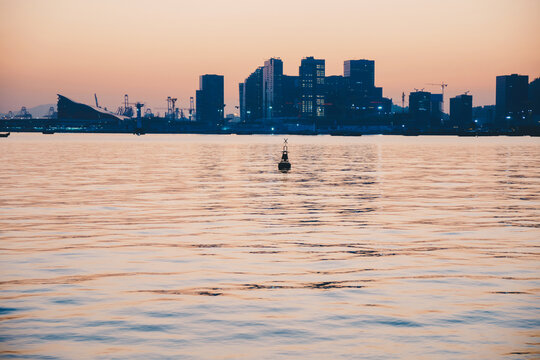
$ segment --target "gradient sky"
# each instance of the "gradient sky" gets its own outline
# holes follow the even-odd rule
[[[326,75],[342,75],[344,59],[375,59],[376,86],[382,86],[384,96],[393,98],[399,105],[401,92],[421,88],[434,92],[441,89],[425,83],[448,82],[447,95],[454,96],[468,90],[473,95],[474,105],[495,104],[495,76],[503,74],[517,73],[529,75],[531,80],[540,76],[540,0],[379,0],[375,1],[349,0],[322,1],[318,0],[196,0],[186,1],[146,0],[49,0],[0,0],[0,111],[17,110],[24,105],[28,107],[55,102],[57,93],[88,103],[93,103],[93,94],[97,93],[101,105],[116,110],[126,92],[132,101],[140,100],[163,114],[167,95],[179,98],[180,107],[188,107],[189,96],[194,96],[200,74],[215,73],[224,75],[226,111],[233,112],[238,104],[238,84],[269,57],[282,57],[287,75],[297,75],[302,57],[313,56],[326,59]]]

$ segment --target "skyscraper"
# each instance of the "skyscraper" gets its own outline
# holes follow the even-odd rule
[[[374,83],[375,76],[375,62],[372,60],[346,60],[344,63],[344,78],[347,88],[346,109],[345,107],[347,121],[357,125],[365,125],[369,122],[378,121],[374,120],[383,114],[389,112],[391,107],[391,100],[383,98],[381,87],[376,87]]]
[[[458,129],[467,129],[472,128],[474,124],[472,117],[472,95],[462,94],[450,99],[450,127]]]
[[[294,76],[282,75],[282,87],[283,101],[282,116],[289,119],[293,118],[298,119],[299,115],[300,91],[299,81],[299,76]]]
[[[360,60],[346,60],[344,63],[344,76],[350,79],[351,86],[357,90],[365,93],[365,96],[371,95],[374,87],[375,87],[374,82],[375,68],[374,70],[375,62],[372,60],[367,60],[364,59]]]
[[[431,93],[423,91],[416,91],[409,94],[409,113],[412,123],[411,125],[419,129],[427,129],[431,115]]]
[[[300,110],[302,118],[311,119],[319,123],[325,115],[324,102],[325,104],[325,90],[324,86],[325,76],[325,59],[316,59],[313,57],[307,57],[302,60],[299,68],[301,103]]]
[[[442,106],[443,102],[443,95],[441,94],[434,94],[432,93],[430,97],[431,99],[431,113],[429,125],[432,128],[439,128],[442,124],[442,118],[443,110]]]
[[[196,117],[198,122],[210,127],[214,127],[222,125],[224,117],[224,79],[223,75],[207,74],[200,76],[199,90],[196,91]]]
[[[498,125],[508,128],[524,123],[527,117],[528,89],[528,75],[523,75],[514,74],[510,75],[496,76],[496,114]]]
[[[282,60],[278,58],[272,58],[265,61],[263,69],[263,117],[270,119],[273,118],[282,116],[283,100],[282,86],[283,66]]]
[[[244,90],[244,86],[245,84],[243,82],[238,84],[239,86],[239,114],[241,121],[245,121],[245,115],[243,114],[245,110],[245,105],[244,103],[245,99]]]
[[[529,102],[533,120],[533,125],[534,123],[536,127],[540,125],[540,78],[536,78],[536,79],[532,81],[529,85]]]
[[[242,122],[252,122],[255,120],[263,118],[263,67],[259,67],[244,80],[240,103],[241,108],[240,110]]]
[[[338,126],[347,125],[345,120],[353,120],[346,117],[347,111],[347,107],[348,91],[346,78],[342,76],[329,76],[325,78],[325,103],[326,101],[325,110],[325,115],[329,125]]]

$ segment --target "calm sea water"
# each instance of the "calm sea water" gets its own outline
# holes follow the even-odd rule
[[[540,138],[382,137],[289,137],[292,172],[285,174],[276,171],[283,137],[255,136],[14,134],[0,141],[0,356],[4,358],[79,359],[92,358],[268,359],[285,358],[310,359],[531,359],[540,357]]]

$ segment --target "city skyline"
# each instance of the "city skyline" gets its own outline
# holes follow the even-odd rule
[[[447,82],[445,109],[448,113],[449,99],[468,90],[474,97],[474,106],[495,104],[495,76],[503,74],[528,74],[531,80],[539,76],[540,50],[535,46],[539,25],[540,3],[533,1],[491,1],[435,3],[429,1],[397,2],[338,1],[330,9],[321,2],[298,1],[293,4],[277,1],[275,7],[265,8],[257,1],[239,1],[227,6],[211,1],[196,4],[163,1],[153,5],[145,1],[130,2],[129,6],[120,2],[18,2],[1,0],[1,50],[10,55],[0,60],[0,112],[55,102],[57,92],[91,104],[95,92],[103,105],[115,110],[127,92],[134,101],[143,101],[158,112],[165,106],[167,96],[178,97],[180,107],[187,107],[190,97],[195,95],[201,74],[224,74],[226,113],[234,113],[239,103],[237,86],[259,65],[273,56],[283,59],[283,74],[296,76],[302,59],[309,56],[326,60],[326,76],[341,75],[344,59],[371,59],[377,62],[376,85],[384,88],[384,95],[398,104],[402,92],[409,93],[415,88],[437,93],[440,89],[428,83]],[[294,21],[299,16],[305,16],[305,21]]]

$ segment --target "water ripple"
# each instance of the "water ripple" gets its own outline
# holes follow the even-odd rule
[[[364,136],[360,137],[289,137],[292,171],[284,175],[276,169],[282,139],[272,136],[150,135],[145,136],[61,134],[47,137],[36,134],[14,134],[0,144],[0,270],[0,358],[39,359],[101,358],[128,359],[169,358],[194,359],[259,358],[340,359],[467,359],[490,358],[538,359],[540,273],[538,269],[540,250],[540,145],[538,138],[514,137],[481,138]]]

